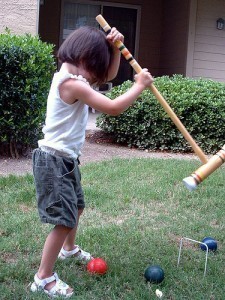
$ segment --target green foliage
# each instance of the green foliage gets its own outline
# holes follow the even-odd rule
[[[0,139],[0,143],[19,145],[33,145],[39,137],[41,125],[44,120],[46,101],[52,75],[55,69],[55,63],[53,55],[53,45],[44,43],[36,36],[32,36],[28,34],[20,36],[14,35],[7,31],[6,33],[0,35],[0,88],[1,92],[0,97],[0,128],[1,134]]]
[[[204,79],[195,79],[185,78],[180,75],[175,75],[172,77],[164,76],[155,79],[154,84],[188,131],[200,147],[207,153],[213,153],[223,146],[225,139],[225,84]],[[114,135],[117,143],[123,143],[143,149],[160,150],[170,150],[176,152],[189,152],[191,147],[176,127],[150,90],[149,89],[144,91],[137,101],[126,111],[118,117],[112,117],[104,114],[99,117],[96,124],[103,130]],[[132,83],[128,81],[119,86],[115,87],[106,95],[113,99],[117,97],[129,89]]]

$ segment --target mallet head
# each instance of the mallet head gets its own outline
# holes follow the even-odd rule
[[[195,179],[191,176],[190,176],[188,177],[187,177],[182,180],[184,184],[188,189],[188,190],[192,191],[196,189],[198,184]]]
[[[183,182],[187,188],[191,191],[195,190],[200,183],[204,180],[212,173],[217,169],[224,163],[225,163],[225,144],[222,149],[209,159],[207,163],[206,163],[200,167],[193,173],[190,176],[183,179]]]

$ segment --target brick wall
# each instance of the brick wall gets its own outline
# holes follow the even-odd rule
[[[37,26],[38,22],[39,0],[0,0],[0,33],[4,32],[6,27],[10,29],[12,33],[19,34],[29,33],[33,35],[37,34],[38,32]]]

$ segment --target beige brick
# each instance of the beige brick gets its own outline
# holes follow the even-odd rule
[[[34,35],[38,33],[37,23],[38,25],[38,6],[39,0],[13,0],[9,1],[5,0],[0,0],[0,33],[4,32],[6,27],[9,28],[12,33],[19,34],[29,33]]]

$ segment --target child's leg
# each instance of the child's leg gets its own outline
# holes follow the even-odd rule
[[[37,275],[39,279],[43,279],[52,276],[55,262],[57,258],[59,252],[67,235],[68,235],[71,230],[71,228],[60,225],[58,225],[54,227],[54,228],[49,234],[45,242],[40,266]],[[46,291],[47,290],[51,289],[54,285],[56,283],[52,282],[45,286]]]
[[[59,254],[59,258],[62,259],[64,259],[70,257],[74,257],[78,260],[83,262],[87,262],[93,258],[90,253],[83,250],[79,247],[80,246],[75,245],[75,241],[79,219],[81,215],[83,212],[83,208],[78,210],[78,217],[76,225],[68,234],[65,239],[63,246]]]
[[[83,209],[79,209],[78,212],[78,217],[76,226],[70,231],[66,237],[64,242],[63,245],[63,249],[67,251],[70,251],[74,249],[74,245],[76,236],[77,229],[78,227],[79,219],[82,213],[83,213]]]

